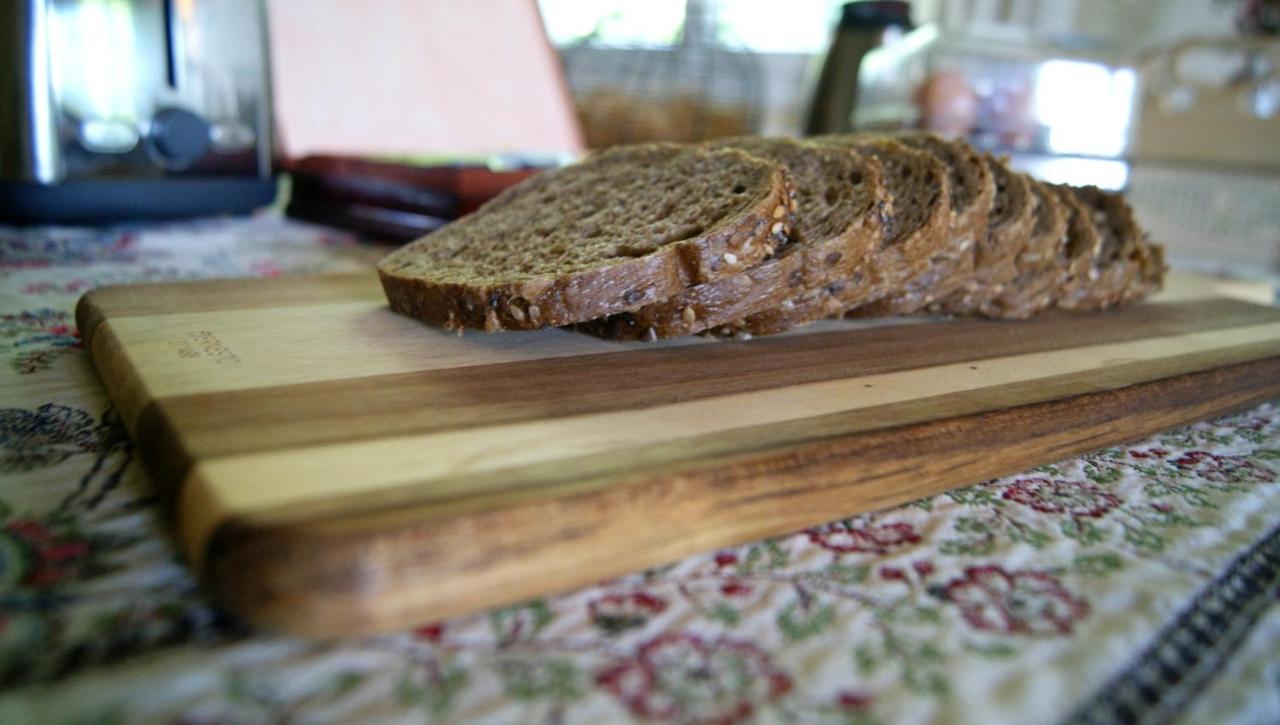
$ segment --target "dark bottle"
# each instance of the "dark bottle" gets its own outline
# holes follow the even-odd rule
[[[882,45],[887,33],[898,34],[911,30],[909,3],[901,0],[861,0],[845,4],[830,48],[823,64],[806,127],[806,135],[849,132],[850,118],[856,103],[858,70],[866,53]]]

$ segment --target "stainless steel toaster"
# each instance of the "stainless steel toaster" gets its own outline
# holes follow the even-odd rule
[[[0,3],[0,220],[24,222],[90,222],[244,212],[271,201],[276,191],[272,171],[271,102],[265,12],[260,0],[13,0]]]

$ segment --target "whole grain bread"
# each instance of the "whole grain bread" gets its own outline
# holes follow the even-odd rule
[[[991,209],[989,213],[987,235],[977,244],[973,274],[951,297],[929,306],[929,311],[951,314],[972,314],[980,311],[983,304],[1001,295],[1004,289],[1017,275],[1016,258],[1031,239],[1031,231],[1035,223],[1035,202],[1028,178],[1012,170],[1002,161],[988,155],[984,157],[996,186]]]
[[[794,188],[794,198],[788,214],[795,213],[790,242],[773,257],[732,277],[687,287],[673,296],[640,309],[579,325],[581,330],[612,339],[657,339],[689,334],[733,324],[757,312],[777,305],[798,289],[826,285],[847,276],[881,245],[883,231],[880,210],[887,198],[880,163],[847,149],[780,138],[738,137],[712,141],[710,147],[738,149],[783,165]],[[781,207],[774,212],[780,220],[784,219]]]
[[[946,164],[949,175],[951,206],[947,241],[931,260],[927,269],[904,284],[903,288],[895,293],[850,311],[851,316],[907,315],[920,311],[936,300],[946,298],[971,278],[974,270],[977,240],[985,238],[995,187],[987,162],[967,143],[961,140],[948,140],[934,134],[910,131],[893,137],[912,148],[931,152]]]
[[[773,334],[826,317],[834,316],[894,293],[910,280],[927,271],[930,260],[947,241],[950,224],[950,185],[946,165],[931,153],[909,147],[892,139],[853,135],[815,137],[817,142],[853,150],[878,160],[883,165],[889,199],[882,209],[885,231],[881,247],[847,277],[825,285],[803,288],[777,306],[741,320],[734,326],[738,331],[754,335]]]
[[[1131,208],[1120,194],[1105,191],[1094,186],[1063,187],[1063,192],[1076,201],[1096,234],[1097,240],[1090,249],[1086,264],[1079,265],[1079,270],[1065,281],[1060,291],[1059,306],[1069,309],[1082,310],[1104,309],[1144,297],[1160,289],[1165,271],[1162,248],[1150,243],[1135,218]]]
[[[1065,309],[1084,309],[1099,308],[1099,304],[1086,298],[1089,291],[1088,281],[1099,277],[1096,265],[1100,255],[1102,240],[1091,218],[1091,212],[1078,198],[1071,187],[1066,185],[1049,185],[1066,214],[1068,223],[1065,243],[1056,266],[1053,296],[1055,306]]]
[[[1053,305],[1058,287],[1058,272],[1067,242],[1068,212],[1055,191],[1045,183],[1032,179],[1028,179],[1035,203],[1035,221],[1028,242],[1015,259],[1016,277],[996,296],[983,302],[978,309],[982,315],[997,319],[1026,319]]]
[[[679,293],[684,287],[734,276],[772,255],[787,233],[776,213],[788,209],[790,189],[781,165],[732,149],[707,149],[669,144],[650,144],[603,150],[578,164],[546,172],[507,190],[474,213],[390,254],[377,267],[393,311],[450,328],[532,329],[576,323],[636,309]]]

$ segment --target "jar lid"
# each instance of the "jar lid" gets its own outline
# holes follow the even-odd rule
[[[857,0],[843,5],[840,23],[840,29],[860,29],[879,28],[896,25],[900,25],[910,29],[912,25],[910,19],[910,3],[903,0]]]

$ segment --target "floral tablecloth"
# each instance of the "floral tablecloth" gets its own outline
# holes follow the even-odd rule
[[[224,276],[259,276],[361,269],[385,251],[328,230],[266,216],[103,230],[0,228],[0,683],[0,722],[387,722],[448,721],[597,723],[649,718],[689,722],[1169,722],[1280,722],[1280,407],[1273,405],[883,511],[688,559],[569,593],[385,636],[314,642],[253,630],[210,605],[166,536],[149,481],[77,338],[72,311],[79,295],[101,284]]]

